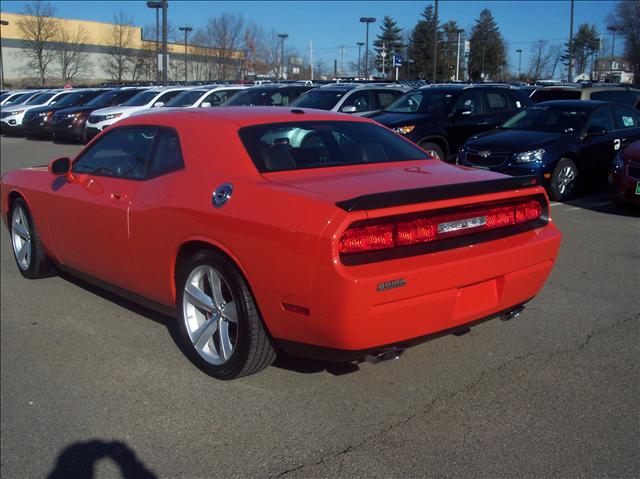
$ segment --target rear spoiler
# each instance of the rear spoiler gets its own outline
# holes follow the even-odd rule
[[[393,191],[369,194],[337,202],[336,206],[348,212],[354,211],[378,209],[417,203],[500,192],[536,186],[538,182],[536,176],[519,176],[472,182]]]

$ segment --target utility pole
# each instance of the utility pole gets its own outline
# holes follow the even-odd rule
[[[288,34],[278,34],[278,36],[281,40],[281,50],[280,67],[281,79],[285,79],[284,74],[284,40],[288,38]]]
[[[357,62],[358,68],[358,72],[357,76],[360,76],[361,74],[361,48],[364,44],[364,42],[357,42],[358,50],[358,64]]]
[[[615,36],[617,29],[617,28],[613,26],[609,26],[608,25],[607,30],[611,31],[613,35],[612,40],[611,58],[610,71],[610,75],[609,82],[612,83],[613,81],[613,70],[614,70],[613,66],[614,62],[615,46]]]
[[[5,88],[4,87],[4,76],[3,57],[2,51],[1,34],[0,36],[0,90]],[[9,22],[5,20],[0,20],[0,25],[5,26],[9,25]]]
[[[518,49],[515,51],[519,54],[518,71],[518,81],[520,81],[521,75],[521,59],[522,49]]]
[[[185,84],[187,81],[188,64],[187,43],[187,39],[188,33],[192,31],[193,29],[192,27],[186,26],[184,27],[179,27],[179,31],[184,31],[184,49],[185,47],[184,56],[184,72]]]
[[[438,27],[439,23],[438,12],[438,0],[434,0],[435,6],[434,13],[435,23],[435,27],[433,41],[434,46],[433,55],[433,71],[432,75],[433,79],[433,83],[436,83],[437,69],[437,58],[438,48],[437,44],[438,40]]]
[[[460,54],[461,34],[465,31],[461,29],[460,28],[457,32],[457,56],[456,69],[456,73],[455,78],[456,82],[459,81],[459,72],[460,58]]]
[[[368,44],[369,24],[373,23],[377,20],[372,17],[361,17],[359,21],[366,24],[366,30],[365,53],[365,60],[364,64],[365,72],[365,77],[367,80],[369,76],[368,67]]]
[[[573,29],[574,7],[574,0],[571,0],[570,3],[571,8],[570,9],[570,28],[568,50],[568,76],[567,80],[572,83],[572,73],[573,51]]]
[[[159,58],[160,58],[159,41],[160,30],[159,23],[159,11],[162,7],[163,2],[159,1],[147,1],[146,5],[149,8],[155,9],[156,17],[156,37],[155,41],[156,53],[156,84],[158,85],[160,82],[160,68],[158,68]]]
[[[386,44],[387,43],[383,42],[383,47],[381,52],[382,62],[382,76],[384,79],[385,75],[385,64],[387,53],[386,48]]]
[[[339,47],[340,57],[340,70],[342,75],[344,75],[345,72],[344,67],[344,55],[345,47],[346,46],[342,45]]]
[[[314,75],[313,58],[313,46],[312,41],[311,39],[309,43],[310,53],[310,67],[311,81],[315,80],[314,79]]]
[[[168,66],[167,43],[167,38],[168,30],[167,19],[168,1],[162,1],[163,19],[163,27],[162,25],[163,33],[162,31],[163,36],[162,40],[163,44],[163,80],[163,84],[166,85],[168,76]]]

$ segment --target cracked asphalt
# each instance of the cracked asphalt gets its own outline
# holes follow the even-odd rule
[[[262,478],[445,477],[511,478],[640,477],[640,218],[615,209],[602,194],[592,193],[567,204],[553,204],[552,216],[565,235],[559,258],[545,289],[530,303],[521,317],[507,322],[495,320],[481,324],[464,336],[444,336],[409,350],[399,360],[378,365],[361,364],[356,368],[290,359],[282,360],[258,375],[231,382],[218,382],[193,367],[177,348],[170,330],[172,321],[66,276],[28,282],[16,270],[6,229],[0,233],[1,456],[2,478],[45,477],[148,477],[173,478],[250,477]],[[53,158],[75,153],[79,146],[2,137],[1,170],[48,163]]]

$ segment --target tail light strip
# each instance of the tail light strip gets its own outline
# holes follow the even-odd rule
[[[460,212],[435,214],[428,216],[407,220],[392,218],[384,222],[371,225],[352,226],[347,229],[340,241],[339,248],[340,255],[346,255],[388,249],[403,246],[423,244],[439,240],[462,236],[500,228],[528,223],[540,219],[543,213],[542,204],[538,199],[529,199],[506,204],[490,204],[480,207],[470,208]]]

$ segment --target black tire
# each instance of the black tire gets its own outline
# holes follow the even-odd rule
[[[550,180],[550,195],[553,200],[558,201],[566,201],[574,195],[577,185],[578,169],[574,161],[568,158],[562,158],[555,167]],[[571,179],[567,177],[571,175]]]
[[[13,201],[9,215],[9,227],[14,255],[14,259],[19,271],[25,278],[32,279],[37,279],[51,276],[54,272],[52,265],[44,251],[37,229],[29,209],[25,201],[21,198],[18,198]],[[20,211],[26,220],[29,237],[30,251],[27,265],[19,260],[14,234],[17,234],[14,224],[14,213],[18,216]]]
[[[179,265],[176,272],[178,329],[186,353],[193,363],[206,373],[218,379],[229,380],[257,373],[272,364],[277,356],[265,329],[254,299],[246,281],[235,266],[224,256],[212,250],[200,250]],[[214,268],[222,278],[235,303],[237,312],[236,339],[231,356],[222,364],[214,364],[200,355],[190,337],[184,311],[184,294],[186,283],[193,271],[203,266]]]
[[[442,161],[446,161],[444,153],[441,147],[435,143],[429,142],[423,142],[418,145],[428,152],[432,156],[436,159]]]

